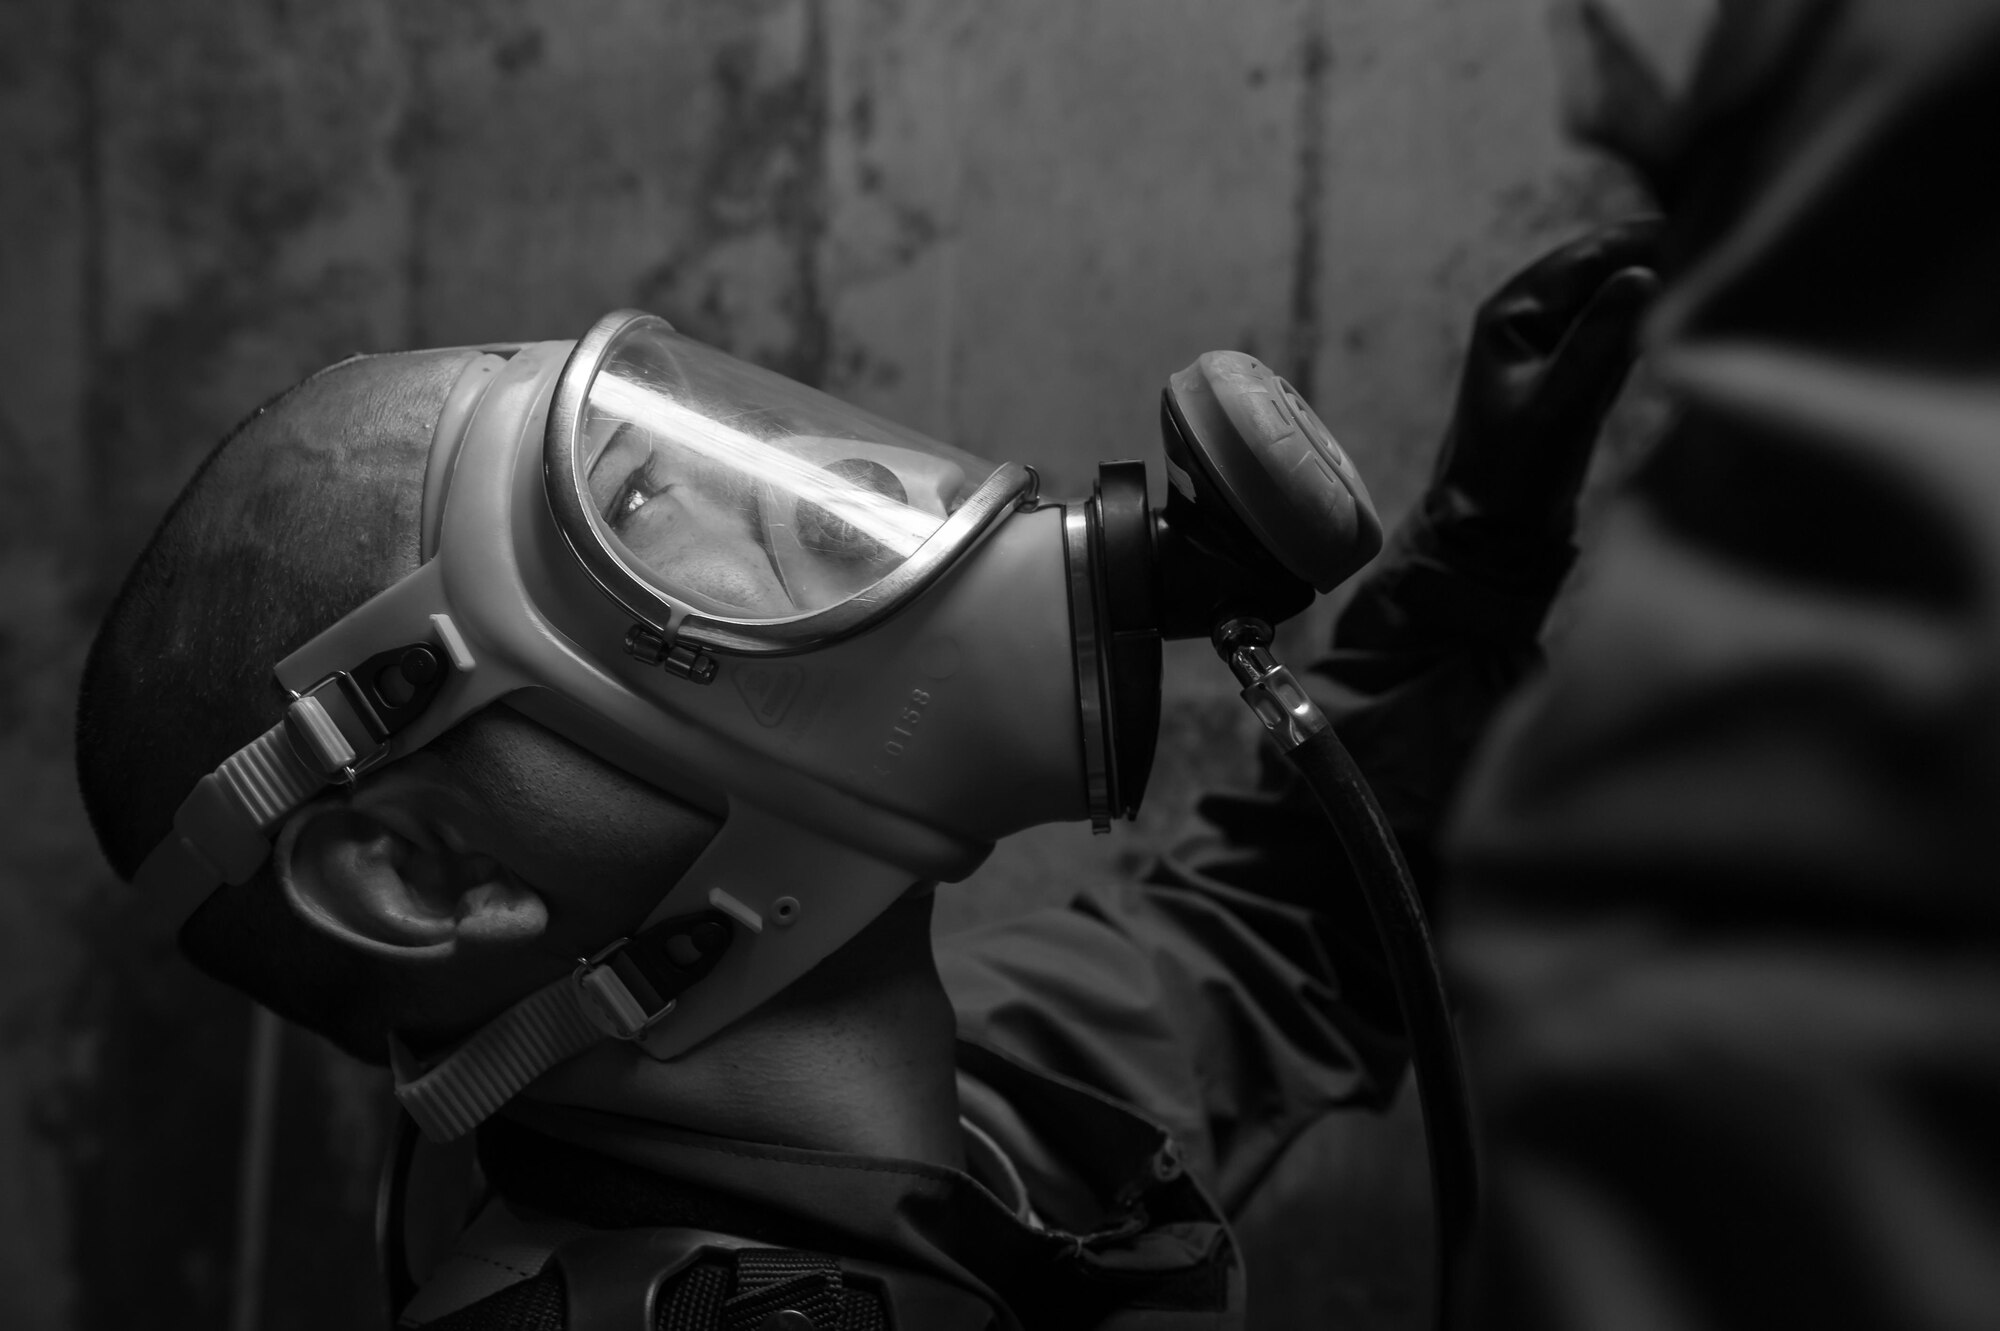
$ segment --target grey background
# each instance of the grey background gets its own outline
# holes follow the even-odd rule
[[[1251,350],[1294,378],[1355,457],[1389,521],[1414,498],[1446,414],[1466,322],[1479,296],[1531,255],[1634,202],[1621,177],[1560,143],[1542,0],[1020,0],[1008,4],[703,0],[316,0],[10,0],[0,11],[0,1013],[0,1327],[227,1326],[243,1273],[236,1192],[244,1146],[247,1009],[128,923],[123,891],[99,860],[72,786],[70,720],[76,675],[96,620],[159,514],[212,443],[254,404],[346,351],[574,335],[609,307],[649,306],[695,334],[988,456],[1035,463],[1052,494],[1080,493],[1101,457],[1157,455],[1155,415],[1163,378],[1213,346]],[[269,1197],[249,1275],[270,1327],[356,1327],[379,1315],[367,1234],[384,1121],[382,1078],[303,1034],[284,1035]],[[1327,1180],[1322,1210],[1249,1219],[1262,1325],[1403,1325],[1419,1308],[1425,1222],[1408,1105],[1385,1121],[1327,1126],[1285,1161]],[[1062,898],[1089,877],[1129,871],[1177,831],[1196,784],[1247,774],[1255,736],[1205,647],[1173,651],[1161,763],[1145,815],[1107,838],[1055,827],[1005,845],[975,881],[941,894],[941,930]],[[1325,605],[1287,635],[1295,653],[1326,627]]]

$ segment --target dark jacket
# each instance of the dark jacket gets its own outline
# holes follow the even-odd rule
[[[1677,126],[1679,156],[1661,176],[1671,214],[1671,272],[1648,337],[1656,371],[1680,397],[1682,417],[1607,523],[1547,677],[1509,709],[1469,787],[1456,839],[1452,947],[1488,1137],[1485,1276],[1466,1305],[1468,1326],[1583,1328],[2000,1327],[2000,880],[1994,838],[2000,807],[2000,6],[1963,0],[1765,0],[1728,7]]]

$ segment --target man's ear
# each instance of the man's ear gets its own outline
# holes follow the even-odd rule
[[[403,810],[335,797],[309,805],[287,818],[272,852],[276,875],[293,911],[310,925],[350,947],[405,962],[449,959],[468,949],[531,944],[546,931],[548,910],[538,895],[507,873],[495,858],[468,848],[452,828],[434,825]]]

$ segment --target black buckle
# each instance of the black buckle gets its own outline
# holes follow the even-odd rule
[[[595,1026],[614,1038],[636,1041],[673,1012],[678,995],[708,974],[728,949],[736,933],[731,919],[720,910],[709,909],[661,921],[627,938],[617,939],[592,957],[580,958],[572,977],[584,1011]]]
[[[622,937],[589,958],[580,958],[572,977],[583,998],[583,1010],[592,1023],[610,1037],[636,1041],[674,1011],[677,999],[669,996],[659,1005],[649,1008],[622,973],[618,961],[631,939]],[[659,997],[642,976],[636,976],[643,991]],[[629,959],[623,959],[627,968],[633,966]]]
[[[350,671],[336,671],[294,697],[286,720],[296,750],[318,756],[323,771],[350,784],[387,754],[389,740],[416,720],[436,696],[453,669],[448,645],[419,641],[374,654]],[[351,752],[346,763],[336,762],[339,747],[326,732],[324,723],[329,723]],[[302,710],[300,704],[309,698],[316,707]]]

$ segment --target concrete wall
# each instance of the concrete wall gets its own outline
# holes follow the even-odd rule
[[[614,305],[651,306],[701,336],[988,455],[1034,462],[1054,493],[1085,489],[1098,457],[1152,455],[1163,378],[1212,346],[1250,349],[1294,377],[1355,455],[1389,518],[1410,502],[1444,418],[1463,327],[1478,296],[1533,252],[1630,203],[1619,180],[1558,144],[1540,0],[1017,0],[1016,4],[698,0],[317,0],[8,0],[0,24],[0,839],[0,1325],[16,1328],[225,1325],[253,1289],[271,1328],[357,1326],[376,1316],[366,1230],[382,1126],[380,1078],[296,1033],[283,1037],[266,1221],[238,1233],[248,1013],[129,922],[126,894],[99,862],[72,787],[68,730],[75,678],[95,622],[152,523],[218,435],[266,396],[348,350],[569,335]],[[1201,649],[1175,653],[1161,769],[1147,815],[1111,838],[1054,828],[1003,849],[977,882],[946,895],[941,928],[1008,911],[1138,863],[1185,818],[1193,782],[1248,770],[1251,741],[1219,667]],[[1423,1219],[1410,1199],[1391,1226],[1348,1234],[1365,1260],[1331,1293],[1306,1270],[1268,1275],[1304,1326],[1337,1309],[1390,1319],[1409,1308],[1404,1236]],[[1374,1170],[1408,1195],[1418,1173],[1350,1153],[1325,1169]]]

